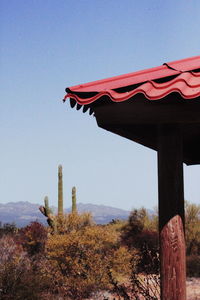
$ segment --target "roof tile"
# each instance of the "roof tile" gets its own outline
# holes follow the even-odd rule
[[[184,99],[192,99],[200,96],[200,70],[200,55],[195,57],[189,58],[165,64],[158,67],[136,72],[118,76],[93,82],[68,88],[65,90],[68,92],[64,99],[64,102],[68,97],[77,101],[79,104],[84,105],[89,104],[99,99],[104,96],[108,96],[113,102],[121,102],[129,99],[140,93],[144,94],[145,97],[150,100],[158,100],[163,98],[169,94],[175,92],[179,93]],[[127,87],[132,86],[128,91],[115,91],[118,89]],[[162,78],[166,79],[166,82],[159,83],[155,81]]]

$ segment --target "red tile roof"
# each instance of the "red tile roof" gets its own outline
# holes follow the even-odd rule
[[[67,93],[64,99],[64,102],[68,97],[83,105],[89,104],[104,96],[108,96],[113,102],[119,102],[127,100],[133,97],[139,93],[142,93],[148,100],[158,100],[163,98],[169,94],[175,92],[179,93],[184,99],[192,99],[200,96],[200,56],[193,57],[168,63],[165,63],[161,66],[136,72],[105,79],[71,87],[66,89]]]

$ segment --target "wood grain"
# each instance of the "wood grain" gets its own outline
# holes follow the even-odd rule
[[[185,269],[185,243],[183,226],[181,217],[178,215],[172,218],[163,228],[160,234],[160,240],[161,272],[161,279],[162,300],[186,300],[186,291],[185,286],[186,282]]]
[[[182,136],[181,127],[176,125],[171,125],[169,126],[163,126],[159,128],[158,137],[158,176],[159,198],[159,222],[160,244],[161,276],[161,300],[186,300],[186,278],[185,255],[184,221],[184,203],[183,180],[182,144]]]

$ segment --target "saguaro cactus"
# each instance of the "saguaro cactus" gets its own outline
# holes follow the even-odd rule
[[[62,171],[62,165],[59,165],[58,168],[58,216],[63,216],[63,185],[62,176],[63,178]]]
[[[76,199],[76,187],[73,187],[72,190],[72,213],[76,213],[77,212]]]
[[[39,209],[43,215],[47,217],[47,221],[48,225],[52,228],[55,233],[56,229],[56,221],[55,217],[52,213],[51,209],[49,207],[48,197],[46,196],[45,195],[44,202],[44,206],[40,206]]]

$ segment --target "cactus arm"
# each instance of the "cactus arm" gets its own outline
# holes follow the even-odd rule
[[[51,214],[52,214],[52,210],[50,209],[49,204],[48,198],[47,195],[44,199],[45,208],[47,216]]]
[[[76,187],[73,187],[72,190],[72,213],[76,213],[77,212],[76,197]]]
[[[40,206],[39,209],[42,214],[46,217],[47,217],[47,222],[49,226],[53,229],[53,232],[56,232],[57,228],[56,220],[54,215],[52,213],[49,207],[48,201],[48,197],[46,196],[44,199],[44,205],[46,206]]]
[[[47,215],[46,210],[44,206],[40,206],[39,209],[42,214],[47,217]]]

